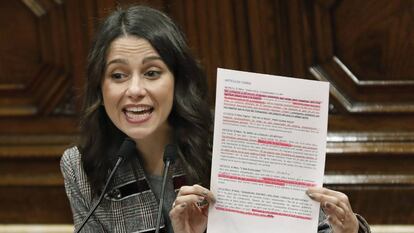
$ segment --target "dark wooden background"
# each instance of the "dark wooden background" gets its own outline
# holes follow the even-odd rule
[[[103,0],[11,0],[0,3],[0,223],[71,223],[71,214],[64,191],[62,178],[59,169],[59,160],[62,153],[76,138],[81,89],[84,83],[85,58],[96,23],[114,8],[135,3],[143,3],[165,11],[181,25],[194,52],[204,66],[208,75],[212,101],[214,99],[217,67],[327,81],[331,83],[329,126],[325,185],[349,194],[355,212],[362,214],[371,224],[414,224],[414,59],[414,0],[229,0],[125,1]]]

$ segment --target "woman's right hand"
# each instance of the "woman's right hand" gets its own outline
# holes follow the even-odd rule
[[[194,185],[192,186],[182,186],[179,191],[169,214],[172,224],[175,233],[202,233],[206,230],[207,224],[208,209],[209,205],[214,204],[215,199],[211,191],[199,185]]]

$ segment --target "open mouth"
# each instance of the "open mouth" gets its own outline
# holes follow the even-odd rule
[[[129,121],[137,122],[141,122],[147,120],[150,116],[154,109],[153,107],[149,106],[138,106],[134,107],[128,107],[123,109],[123,111]]]

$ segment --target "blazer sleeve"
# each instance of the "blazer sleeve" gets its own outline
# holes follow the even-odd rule
[[[64,180],[64,184],[66,193],[69,200],[73,216],[75,230],[79,227],[83,220],[87,215],[92,205],[91,191],[85,174],[81,165],[81,155],[76,147],[73,147],[66,150],[63,155],[60,162],[60,167]],[[102,232],[106,232],[103,227],[99,220],[92,216],[86,224],[82,230],[82,232],[87,233]]]

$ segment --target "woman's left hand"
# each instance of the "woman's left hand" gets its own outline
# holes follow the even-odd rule
[[[213,204],[215,201],[214,197],[211,191],[199,185],[194,185],[192,186],[185,186],[181,187],[173,204],[173,206],[169,214],[173,228],[175,233],[202,233],[206,230],[207,224],[207,220],[208,208],[209,204]]]
[[[328,220],[334,233],[357,233],[359,226],[358,220],[352,210],[348,197],[343,193],[325,188],[319,187],[312,187],[307,190],[308,196],[312,199],[316,201],[321,203],[321,206],[328,217]]]

